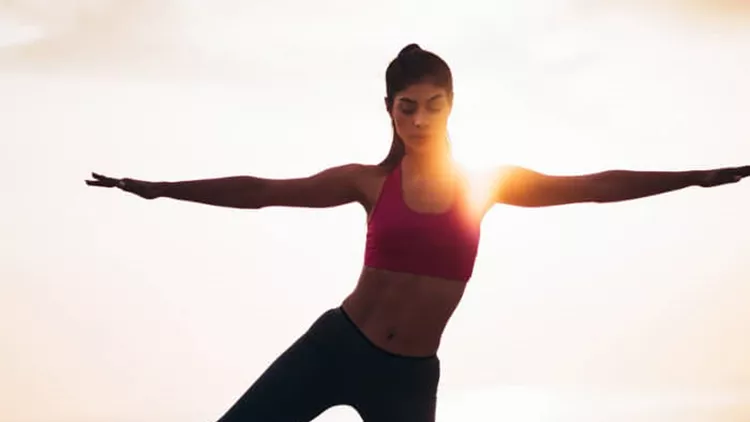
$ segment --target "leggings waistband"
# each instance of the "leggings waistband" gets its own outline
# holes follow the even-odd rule
[[[365,343],[378,352],[396,358],[408,360],[432,360],[437,358],[437,354],[426,356],[414,356],[395,353],[387,350],[377,345],[365,335],[365,334],[356,324],[347,313],[343,307],[344,306],[340,306],[331,310],[335,313],[340,315],[347,323],[358,335]]]

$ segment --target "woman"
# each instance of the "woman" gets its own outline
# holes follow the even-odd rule
[[[385,107],[392,119],[393,138],[389,155],[378,165],[350,164],[332,168],[306,178],[274,180],[248,176],[177,182],[151,182],[129,179],[116,179],[95,174],[90,186],[116,187],[147,199],[162,197],[226,207],[258,209],[274,206],[322,208],[357,202],[367,211],[368,225],[364,266],[355,289],[339,307],[325,311],[299,339],[284,352],[222,417],[219,422],[262,421],[295,422],[310,421],[331,406],[346,404],[356,409],[365,422],[434,422],[440,363],[437,353],[444,328],[462,296],[473,269],[483,216],[494,203],[533,207],[589,202],[598,203],[622,201],[664,193],[692,186],[708,187],[735,182],[750,174],[750,166],[704,171],[666,172],[613,171],[577,176],[550,176],[519,167],[498,168],[488,191],[480,194],[452,159],[447,138],[447,123],[453,104],[452,76],[448,65],[438,56],[411,43],[387,66]]]

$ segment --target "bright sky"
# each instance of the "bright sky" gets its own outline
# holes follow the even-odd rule
[[[450,128],[457,155],[471,165],[518,164],[553,173],[580,173],[614,168],[673,170],[750,164],[750,3],[738,1],[699,0],[646,2],[537,0],[520,2],[380,1],[365,8],[345,0],[261,2],[170,0],[28,0],[1,3],[0,10],[0,186],[4,198],[0,221],[0,416],[8,422],[213,421],[312,320],[351,291],[362,263],[365,215],[354,205],[324,211],[279,209],[243,212],[164,200],[149,202],[117,192],[87,188],[82,181],[92,172],[154,180],[178,180],[241,174],[275,177],[298,176],[346,162],[378,162],[387,151],[391,129],[382,105],[385,66],[401,47],[414,41],[446,58],[455,72],[456,102]],[[750,224],[750,182],[711,190],[691,189],[655,198],[610,205],[582,205],[533,210],[498,207],[486,219],[477,267],[466,296],[446,332],[440,354],[443,364],[438,421],[501,420],[548,422],[637,420],[734,422],[750,418]],[[324,422],[358,420],[350,409],[333,409],[318,419]]]

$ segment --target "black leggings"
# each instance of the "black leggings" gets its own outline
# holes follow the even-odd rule
[[[437,390],[440,373],[440,362],[437,356],[425,357],[411,357],[392,354],[376,346],[367,339],[341,308],[333,308],[321,315],[304,334],[281,355],[274,362],[222,417],[218,422],[309,422],[332,406],[349,405],[357,411],[365,422],[434,422]]]

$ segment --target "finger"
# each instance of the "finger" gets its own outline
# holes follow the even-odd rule
[[[104,183],[110,184],[111,186],[115,186],[119,181],[120,179],[110,177],[106,176],[96,173],[92,173],[92,176],[96,179]]]
[[[742,178],[750,176],[750,165],[746,166],[744,166],[737,168],[737,174]]]
[[[112,187],[118,184],[119,179],[116,179],[100,175],[96,175],[99,176],[94,180],[89,180],[89,182],[93,182],[99,184],[97,185]]]
[[[110,185],[106,184],[99,181],[86,180],[85,182],[88,186],[103,187],[113,187]]]
[[[104,182],[108,182],[115,183],[118,179],[97,174],[95,177],[97,177],[95,178]]]

